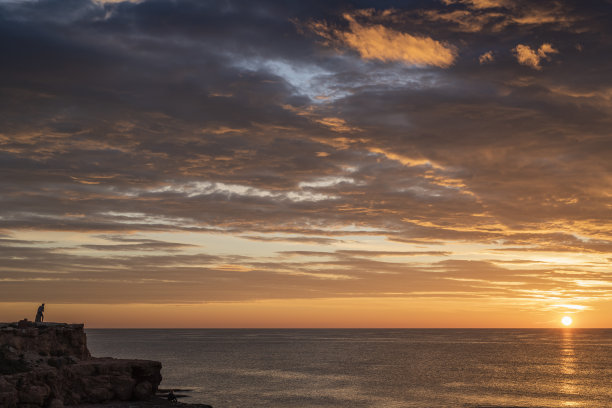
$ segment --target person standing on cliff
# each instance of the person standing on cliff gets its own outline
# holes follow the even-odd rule
[[[45,321],[44,320],[44,316],[43,314],[45,305],[43,302],[38,308],[35,320],[36,323]]]

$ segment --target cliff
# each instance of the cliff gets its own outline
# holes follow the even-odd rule
[[[64,406],[112,401],[147,400],[153,396],[161,381],[161,362],[138,360],[126,360],[91,357],[88,349],[83,324],[37,323],[22,321],[18,323],[0,323],[0,408],[60,408]]]

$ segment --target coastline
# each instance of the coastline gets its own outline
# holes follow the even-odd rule
[[[47,322],[32,322],[25,319],[18,322],[0,323],[0,408],[58,408],[85,405],[98,406],[115,401],[126,401],[126,404],[117,403],[108,406],[134,407],[164,407],[163,401],[159,396],[159,385],[162,379],[161,372],[162,365],[160,361],[129,359],[97,358],[92,356],[87,346],[87,339],[83,324],[74,324]],[[133,401],[151,402],[140,406]]]
[[[158,396],[154,396],[150,400],[144,401],[111,401],[103,403],[82,404],[73,406],[75,408],[166,408],[173,407],[196,408],[212,408],[210,405],[194,403],[184,403],[182,402],[172,403],[164,397]]]

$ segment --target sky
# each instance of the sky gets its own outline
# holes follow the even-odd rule
[[[611,327],[612,310],[612,26],[612,2],[597,0],[552,1],[478,0],[383,1],[149,0],[1,0],[0,15],[0,321],[33,320],[38,304],[46,303],[46,321],[84,322],[92,327],[559,327],[562,316],[572,316],[576,327]]]

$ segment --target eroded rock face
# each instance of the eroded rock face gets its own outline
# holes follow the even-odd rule
[[[22,323],[0,323],[0,408],[60,408],[64,406],[85,403],[95,403],[117,400],[123,401],[148,399],[155,393],[161,381],[161,362],[138,360],[124,360],[108,358],[92,358],[87,348],[83,325],[74,325],[47,323]]]
[[[91,357],[86,345],[86,337],[83,324],[34,323],[25,321],[22,321],[16,324],[0,324],[0,344],[4,347],[10,347],[20,354],[31,354],[54,357],[71,356],[80,360],[85,360]]]

